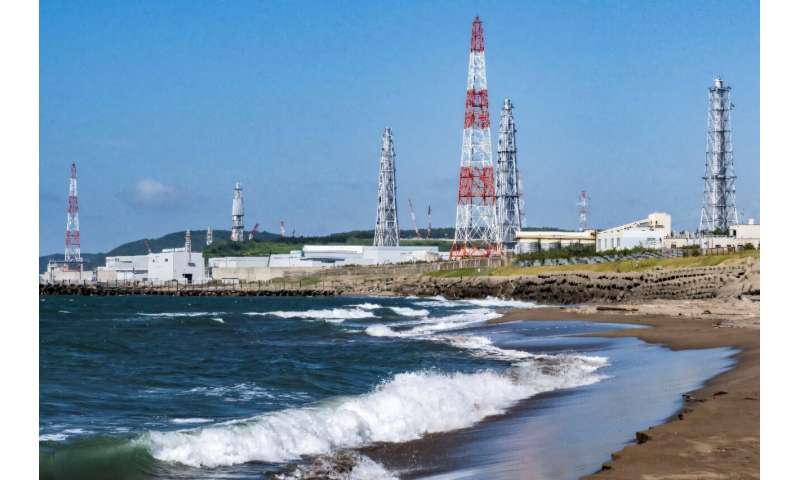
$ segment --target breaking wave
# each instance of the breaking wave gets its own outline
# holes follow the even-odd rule
[[[292,473],[274,475],[275,480],[317,480],[321,479],[334,480],[395,480],[399,478],[393,473],[387,470],[380,464],[364,455],[350,451],[342,451],[332,455],[322,455],[317,457],[310,464],[298,466]]]
[[[407,307],[388,307],[398,315],[413,317],[418,317],[425,316],[429,315],[429,311],[425,309],[415,309]]]
[[[446,374],[428,371],[398,374],[369,393],[363,395],[338,397],[326,402],[306,407],[286,409],[252,418],[192,429],[167,432],[149,432],[138,439],[159,460],[199,467],[215,467],[255,461],[280,462],[295,460],[304,455],[324,455],[342,449],[362,447],[377,442],[404,442],[420,438],[427,434],[466,428],[490,416],[501,414],[519,401],[543,392],[592,384],[605,378],[596,371],[608,364],[607,358],[575,355],[536,355],[501,372],[488,370],[475,373],[458,373]]]
[[[225,312],[171,312],[149,313],[141,313],[137,313],[138,316],[153,317],[175,318],[182,317],[190,317],[213,316],[218,316],[223,314]]]
[[[271,315],[283,318],[294,318],[317,319],[338,323],[348,319],[354,319],[375,318],[375,313],[359,308],[334,308],[332,309],[324,309],[300,311],[281,311],[259,312],[245,312],[244,315],[255,316],[264,316]]]
[[[461,307],[471,305],[482,307],[517,308],[534,308],[539,305],[533,302],[509,299],[505,299],[489,296],[483,299],[469,299],[451,300],[441,296],[434,296],[421,301],[415,301],[414,303],[419,306],[432,307]]]

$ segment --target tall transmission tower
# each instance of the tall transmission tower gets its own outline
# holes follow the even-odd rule
[[[499,239],[496,216],[495,178],[492,159],[490,126],[483,29],[480,19],[476,17],[472,24],[471,44],[470,48],[462,146],[460,163],[456,221],[454,241],[451,247],[450,256],[454,258],[469,256],[487,256],[499,253]]]
[[[516,127],[512,112],[513,106],[509,98],[505,98],[499,128],[497,170],[497,222],[501,241],[507,248],[516,242],[516,236],[522,226],[522,218],[520,200],[521,195],[516,152]]]
[[[237,182],[235,186],[232,207],[232,219],[231,240],[235,242],[240,242],[244,241],[244,208],[241,184]]]
[[[280,229],[280,238],[285,238],[285,227],[284,222],[285,221],[281,220],[279,225]]]
[[[378,200],[376,218],[376,225],[373,246],[399,246],[399,233],[397,220],[395,152],[392,131],[387,127],[383,132],[378,181]]]
[[[213,242],[213,231],[211,227],[212,226],[209,226],[206,233],[206,245],[208,246],[212,244]]]
[[[587,192],[585,190],[580,192],[578,202],[579,231],[584,231],[588,229],[588,221],[589,199]]]
[[[77,172],[76,163],[72,162],[70,171],[69,190],[67,216],[65,242],[65,254],[64,261],[70,264],[78,264],[82,263],[80,247],[79,210],[78,206],[77,185]]]
[[[735,179],[730,121],[731,111],[733,107],[730,98],[731,87],[724,85],[723,80],[716,78],[713,86],[709,88],[709,107],[707,125],[707,134],[704,185],[704,202],[701,211],[700,226],[699,230],[704,233],[710,233],[716,231],[727,231],[730,225],[738,223],[738,215],[735,198]]]

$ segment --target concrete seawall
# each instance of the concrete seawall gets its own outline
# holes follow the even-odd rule
[[[760,295],[759,267],[757,261],[737,265],[663,270],[629,273],[562,272],[510,277],[491,276],[455,278],[446,278],[417,275],[397,277],[373,276],[358,278],[329,275],[320,283],[304,286],[301,281],[289,288],[259,283],[207,286],[199,285],[175,287],[80,285],[39,285],[39,295],[161,295],[184,296],[316,296],[349,295],[441,296],[449,298],[483,298],[489,296],[530,300],[546,304],[614,303],[662,299],[685,300],[743,297],[758,299]]]

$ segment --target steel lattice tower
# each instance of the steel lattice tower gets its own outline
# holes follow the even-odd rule
[[[232,219],[231,240],[235,242],[240,242],[244,241],[244,223],[243,219],[244,215],[244,208],[242,194],[242,189],[240,183],[237,182],[235,186],[232,207]]]
[[[477,16],[472,23],[471,45],[469,60],[463,136],[460,166],[455,235],[450,254],[454,258],[469,256],[488,256],[499,252],[499,239],[496,217],[496,203],[495,178],[492,159],[489,108],[484,49],[484,35],[481,21]]]
[[[378,198],[375,229],[373,246],[399,246],[399,233],[397,219],[396,182],[395,152],[392,132],[390,128],[385,128],[383,135],[380,159],[378,181]]]
[[[588,221],[589,199],[587,192],[585,190],[580,192],[578,201],[579,227],[579,231],[583,231],[587,230],[588,226]]]
[[[81,263],[80,244],[79,215],[77,188],[77,173],[76,164],[74,161],[71,165],[69,187],[68,204],[65,243],[65,255],[64,260],[68,263]]]
[[[700,227],[700,232],[709,233],[716,231],[727,232],[730,225],[738,223],[738,213],[736,209],[735,194],[735,179],[730,121],[732,106],[730,99],[731,87],[724,85],[722,80],[717,78],[709,89],[709,104],[704,182],[704,202],[701,210]]]
[[[497,180],[496,190],[497,196],[497,223],[501,241],[507,248],[516,242],[516,235],[521,228],[522,223],[520,182],[516,152],[516,127],[512,112],[513,106],[510,100],[506,97],[501,115],[498,140]]]

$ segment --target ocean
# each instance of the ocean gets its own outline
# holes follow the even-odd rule
[[[493,298],[455,301],[442,298],[264,297],[107,297],[49,296],[40,298],[40,384],[39,425],[40,479],[115,479],[186,478],[218,479],[315,478],[369,479],[394,478],[478,479],[573,479],[597,470],[612,452],[632,441],[634,432],[664,421],[681,406],[681,394],[699,387],[707,379],[733,366],[733,349],[673,351],[632,338],[581,337],[621,326],[580,321],[488,323],[510,308],[537,307],[533,303]]]

